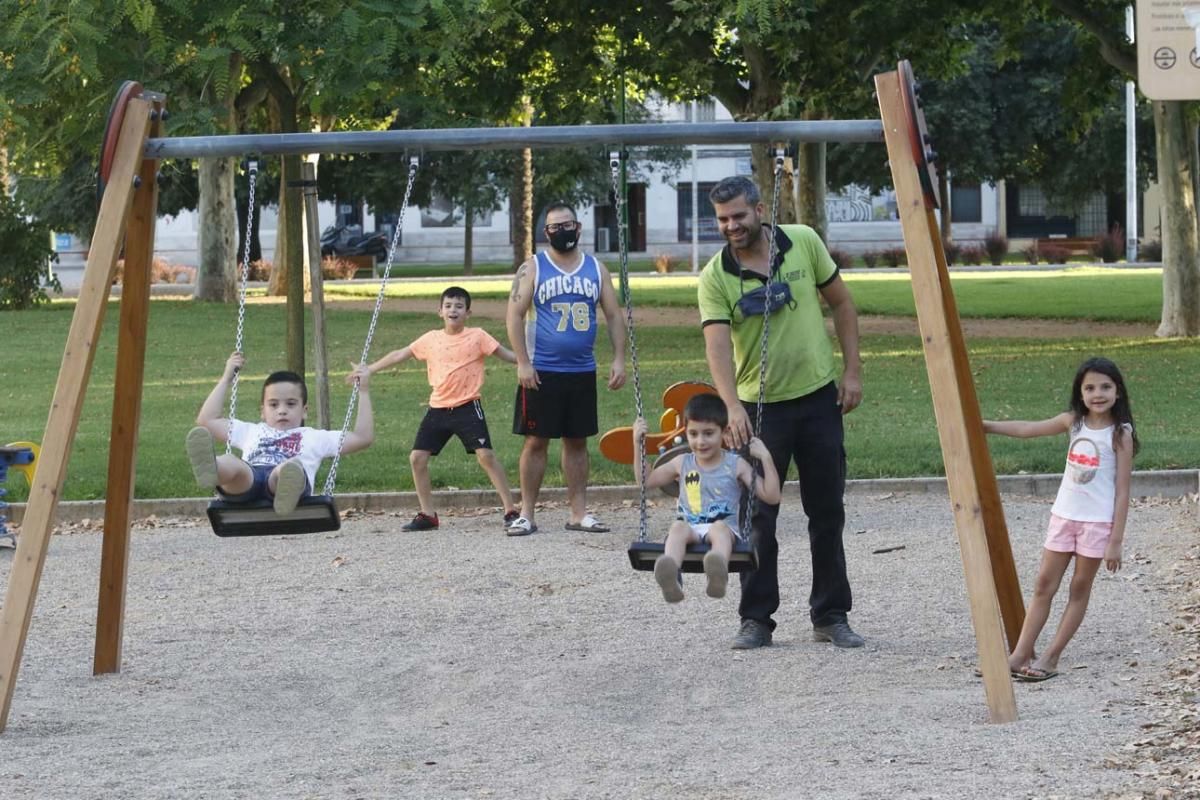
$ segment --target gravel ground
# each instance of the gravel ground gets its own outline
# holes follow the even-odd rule
[[[781,515],[783,600],[774,647],[745,653],[727,649],[737,624],[735,587],[724,601],[706,598],[697,576],[688,576],[686,602],[668,608],[649,574],[630,571],[623,550],[638,522],[632,507],[596,509],[620,530],[609,535],[564,532],[565,510],[549,507],[538,516],[543,532],[520,540],[501,535],[498,514],[444,516],[442,530],[421,535],[398,532],[407,514],[352,515],[338,534],[220,541],[194,522],[137,529],[133,538],[122,674],[90,677],[100,538],[92,529],[69,531],[53,538],[7,730],[0,738],[0,798],[831,798],[1096,797],[1135,791],[1140,777],[1111,756],[1129,748],[1151,716],[1143,699],[1157,687],[1178,643],[1168,628],[1175,564],[1195,537],[1194,509],[1179,503],[1141,502],[1131,515],[1125,570],[1097,579],[1087,619],[1051,682],[1015,685],[1020,721],[1000,726],[987,722],[952,517],[945,496],[888,494],[850,499],[845,546],[857,603],[850,619],[869,644],[847,652],[810,640],[806,606],[810,570],[799,502],[788,495]],[[1008,523],[1026,596],[1036,568],[1049,500],[1006,497]],[[652,509],[651,530],[666,530],[666,505]],[[12,550],[0,554],[5,585]]]

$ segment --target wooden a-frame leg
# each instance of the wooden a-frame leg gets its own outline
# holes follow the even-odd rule
[[[136,458],[144,380],[144,368],[150,303],[151,265],[154,245],[158,189],[156,160],[142,160],[139,172],[140,185],[135,193],[126,231],[123,275],[105,509],[93,668],[93,675],[120,672],[131,516],[136,470]],[[161,128],[160,113],[154,113],[149,136],[158,137]],[[154,110],[161,113],[162,101],[154,100]]]
[[[976,407],[973,416],[965,410],[964,382],[971,380],[969,372],[960,376],[958,367],[965,363],[965,353],[955,353],[955,344],[962,341],[956,311],[943,295],[950,288],[938,276],[940,243],[935,226],[931,229],[911,141],[912,135],[904,104],[898,72],[876,75],[875,82],[906,249],[949,491],[964,568],[965,579],[991,722],[1010,722],[1018,717],[1008,665],[1001,615],[988,547],[988,538],[978,475],[981,464],[972,458],[972,447],[980,446],[980,439],[968,433],[970,427],[981,427]],[[973,388],[968,395],[974,404]]]
[[[128,102],[113,163],[92,240],[83,280],[68,336],[43,439],[39,466],[30,493],[0,618],[0,690],[3,694],[3,704],[0,708],[0,732],[6,727],[13,694],[52,529],[52,525],[84,399],[110,289],[134,193],[133,178],[142,161],[142,153],[149,129],[150,103],[140,98]]]

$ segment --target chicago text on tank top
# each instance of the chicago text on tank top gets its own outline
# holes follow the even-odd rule
[[[526,338],[527,350],[535,368],[551,371],[572,372],[586,372],[595,370],[594,348],[597,326],[596,308],[600,295],[599,269],[594,257],[582,253],[579,264],[571,273],[566,273],[554,263],[544,251],[536,255],[537,272],[533,303],[526,321]]]

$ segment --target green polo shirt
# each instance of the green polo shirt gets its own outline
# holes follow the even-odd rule
[[[812,228],[802,225],[782,225],[775,230],[777,252],[772,272],[773,282],[785,281],[790,285],[794,306],[774,311],[770,317],[765,394],[766,403],[790,400],[812,393],[836,378],[836,363],[830,338],[826,331],[818,289],[837,279],[838,269],[820,238]],[[698,296],[702,325],[730,324],[738,396],[743,401],[754,402],[758,399],[763,321],[761,314],[745,319],[736,305],[742,294],[762,286],[765,280],[748,271],[743,281],[738,263],[728,245],[708,262],[699,277]]]

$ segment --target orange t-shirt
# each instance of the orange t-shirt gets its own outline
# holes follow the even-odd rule
[[[426,362],[428,381],[432,388],[429,404],[431,408],[452,408],[479,398],[484,378],[484,359],[499,347],[499,342],[482,328],[464,328],[458,335],[449,335],[443,330],[430,331],[413,342],[410,349],[415,357]]]

